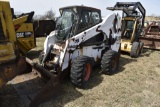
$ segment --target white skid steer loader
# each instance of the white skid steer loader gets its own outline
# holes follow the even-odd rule
[[[92,67],[97,63],[101,63],[102,71],[105,74],[111,74],[117,71],[119,61],[120,53],[121,38],[120,23],[120,16],[114,13],[107,16],[102,20],[101,15],[101,11],[95,8],[83,6],[70,6],[68,7],[60,8],[61,17],[57,21],[56,30],[50,33],[47,37],[44,43],[44,48],[43,52],[39,55],[40,64],[46,69],[58,76],[62,74],[66,74],[67,71],[69,71],[71,80],[73,84],[79,87],[84,87],[87,83],[89,78],[92,71]],[[62,79],[62,76],[58,77]]]

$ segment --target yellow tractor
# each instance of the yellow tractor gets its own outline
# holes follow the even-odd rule
[[[121,24],[121,32],[122,30],[121,39],[121,50],[130,53],[130,57],[137,58],[139,56],[143,49],[143,42],[139,41],[139,38],[143,29],[144,24],[145,14],[146,13],[144,8],[140,2],[117,2],[115,6],[113,7],[107,7],[108,10],[119,10],[123,11],[122,15]]]
[[[25,57],[23,57],[19,54],[24,54],[28,52],[30,49],[34,48],[36,44],[35,43],[34,37],[33,26],[29,18],[30,18],[30,15],[33,16],[34,13],[32,12],[31,14],[25,15],[13,19],[13,14],[14,14],[10,6],[9,2],[4,1],[0,1],[0,70],[1,68],[0,75],[0,88],[2,88],[7,82],[8,81],[12,79],[18,74],[19,74],[24,71],[25,67],[26,69],[26,64]]]
[[[51,73],[39,65],[40,64],[35,63],[26,57],[26,53],[30,50],[36,46],[34,34],[32,19],[34,12],[23,14],[17,17],[14,14],[14,10],[10,7],[10,3],[7,1],[0,1],[0,90],[6,85],[8,81],[12,80],[12,79],[20,74],[25,73],[23,72],[27,69],[32,71],[32,70],[39,72],[37,73],[32,73],[29,76],[28,80],[31,80],[32,76],[36,76],[34,75],[37,74],[37,76],[43,76],[47,80],[51,79],[50,80],[47,84],[40,89],[38,88],[41,92],[33,97],[29,106],[32,107],[36,107],[41,103],[47,99],[48,99],[59,93],[60,90],[58,84],[59,82],[57,78]],[[28,89],[28,86],[24,88]]]

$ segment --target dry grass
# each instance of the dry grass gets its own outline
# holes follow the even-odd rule
[[[129,57],[131,56],[125,55],[121,55],[119,72],[117,74],[110,76],[106,75],[102,75],[98,73],[100,71],[100,67],[96,68],[93,72],[93,74],[90,80],[90,83],[86,90],[76,88],[68,81],[63,83],[65,92],[66,92],[65,95],[61,96],[58,100],[49,102],[49,103],[43,105],[42,107],[62,107],[60,106],[69,107],[122,107],[159,107],[160,105],[160,60],[159,62],[160,56],[160,51],[145,50],[145,54],[144,52],[138,59],[133,59]]]
[[[37,38],[36,41],[36,48],[32,49],[28,54],[28,57],[36,62],[38,62],[38,57],[40,53],[43,49],[44,42],[46,37],[40,37],[42,38]]]
[[[62,85],[65,93],[58,98],[57,100],[53,100],[42,105],[40,106],[43,107],[116,107],[159,107],[160,105],[160,55],[160,51],[149,50],[145,49],[144,52],[139,58],[135,59],[131,58],[128,54],[122,54],[121,57],[120,61],[119,72],[111,76],[101,74],[100,71],[100,67],[95,67],[93,72],[89,81],[89,85],[84,89],[79,89],[72,85],[69,79],[64,80]],[[38,54],[43,47],[43,42],[44,38],[42,39],[39,38],[37,44],[38,47],[34,49],[32,53],[33,55],[32,58],[36,58]],[[14,106],[14,102],[10,103],[8,102],[9,106],[11,104],[13,105],[12,107],[18,107],[17,106],[17,102]],[[0,102],[0,104],[3,105],[3,98]],[[8,100],[10,98],[8,98],[4,100]],[[35,52],[37,54],[33,54]],[[18,98],[17,101],[19,102]]]

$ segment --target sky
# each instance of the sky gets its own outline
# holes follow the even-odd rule
[[[42,15],[47,11],[51,9],[56,13],[56,16],[59,16],[59,8],[67,6],[76,5],[81,5],[83,4],[85,6],[94,7],[100,9],[101,9],[102,16],[105,16],[109,14],[113,13],[113,11],[106,10],[106,7],[113,7],[116,3],[117,2],[137,2],[138,0],[9,0],[10,2],[11,7],[15,9],[13,10],[16,12],[26,13],[27,12],[35,11],[35,15]],[[144,7],[146,10],[146,15],[155,15],[160,16],[160,1],[158,0],[139,0]]]

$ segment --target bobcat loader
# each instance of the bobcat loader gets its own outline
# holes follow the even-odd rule
[[[83,6],[70,6],[68,7],[64,7],[59,9],[62,16],[57,20],[56,30],[50,33],[47,37],[44,43],[44,49],[39,58],[40,64],[46,69],[50,71],[56,75],[66,74],[66,72],[69,72],[72,83],[78,87],[83,88],[87,84],[89,79],[92,72],[92,67],[96,64],[101,62],[102,72],[106,74],[111,74],[116,72],[118,65],[120,54],[119,56],[121,43],[120,20],[120,16],[116,13],[106,16],[102,21],[101,15],[101,11],[95,8]]]
[[[145,15],[146,12],[145,9],[140,2],[117,2],[114,7],[109,7],[106,9],[116,11],[114,10],[119,10],[123,11],[122,15],[121,26],[122,33],[121,38],[122,43],[121,46],[121,50],[130,53],[130,54],[131,57],[136,58],[139,56],[143,49],[143,42],[141,42],[139,38],[143,30]]]

